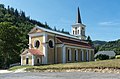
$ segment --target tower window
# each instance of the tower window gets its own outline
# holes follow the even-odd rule
[[[83,31],[83,35],[85,35],[85,31]]]
[[[73,31],[73,36],[74,34],[74,29]]]
[[[83,34],[81,29],[81,36]]]
[[[77,34],[77,27],[75,27],[75,34]]]
[[[78,33],[79,35],[79,31],[78,29]]]

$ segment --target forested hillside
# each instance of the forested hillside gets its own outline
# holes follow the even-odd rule
[[[61,31],[56,29],[56,28],[53,29],[46,24],[48,23],[43,24],[38,21],[34,20],[29,17],[24,14],[26,13],[22,11],[18,11],[18,10],[8,6],[7,8],[2,4],[0,4],[0,68],[8,67],[11,64],[15,63],[20,62],[20,53],[26,48],[28,48],[28,35],[27,35],[30,30],[36,25],[38,25],[38,26],[53,30],[64,33],[69,34],[69,32],[65,32],[63,28]]]
[[[105,45],[100,46],[99,49],[101,51],[106,50],[115,51],[115,53],[120,55],[120,38],[119,40],[113,41],[108,41],[110,42],[103,44]]]
[[[96,40],[97,41],[93,41],[94,46],[100,46],[105,44],[106,43],[108,42],[104,41]]]
[[[102,51],[116,51],[114,52],[118,55],[120,55],[120,38],[119,40],[106,42],[104,41],[93,41],[93,43],[95,48],[95,52]]]

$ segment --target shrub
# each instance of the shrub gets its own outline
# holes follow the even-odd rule
[[[120,59],[120,55],[116,55],[115,59],[116,57],[116,59]]]
[[[95,59],[104,60],[110,59],[109,58],[109,56],[104,54],[100,54],[96,56]]]
[[[115,59],[115,56],[111,57],[109,58],[111,59]]]

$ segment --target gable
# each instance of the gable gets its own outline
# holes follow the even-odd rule
[[[39,29],[36,27],[34,27],[29,33],[29,34],[36,33],[42,33],[44,31],[40,29]]]
[[[28,50],[27,48],[24,52],[23,50],[23,53],[20,55],[31,55],[31,54]]]
[[[30,33],[42,33],[43,31],[39,29],[36,29],[32,32]]]

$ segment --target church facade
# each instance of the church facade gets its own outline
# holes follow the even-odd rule
[[[29,48],[24,51],[21,55],[21,65],[35,65],[46,64],[63,63],[81,62],[92,61],[94,60],[94,50],[92,46],[87,42],[84,40],[86,40],[85,31],[85,27],[87,27],[83,24],[82,23],[81,19],[80,14],[79,8],[78,7],[77,18],[76,22],[73,26],[72,24],[72,33],[71,35],[58,32],[44,28],[39,26],[35,26],[29,33]]]

